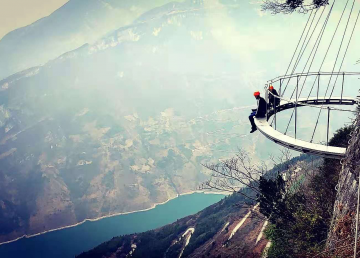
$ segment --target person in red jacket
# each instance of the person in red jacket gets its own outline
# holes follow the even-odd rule
[[[257,129],[257,128],[254,121],[254,117],[259,118],[264,117],[266,116],[267,106],[265,99],[260,96],[260,92],[258,91],[256,92],[254,92],[254,96],[257,100],[258,102],[258,107],[257,109],[253,109],[251,114],[250,114],[249,118],[252,128],[250,132],[251,133],[255,132]]]

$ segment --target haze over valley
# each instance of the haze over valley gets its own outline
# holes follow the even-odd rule
[[[211,174],[202,164],[213,163],[232,156],[241,148],[248,151],[256,162],[264,162],[271,167],[269,155],[279,153],[279,147],[260,135],[249,135],[250,127],[248,119],[250,109],[257,105],[252,95],[255,90],[262,90],[266,81],[285,72],[290,58],[306,20],[305,15],[276,16],[262,13],[257,2],[240,0],[172,1],[71,0],[52,14],[28,26],[9,33],[0,40],[0,243],[58,228],[75,224],[87,219],[146,209],[182,194],[197,190],[199,185]],[[332,134],[350,118],[338,116],[332,124]],[[311,111],[303,111],[303,138],[308,132],[307,119],[311,119]],[[352,61],[345,67],[351,69],[358,58],[351,52]],[[326,137],[320,133],[315,139],[322,142]],[[287,120],[279,121],[279,126],[286,126]],[[360,41],[360,36],[356,34],[353,44]],[[284,117],[289,117],[291,113],[284,113]]]

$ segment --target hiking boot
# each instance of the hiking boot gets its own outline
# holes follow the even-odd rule
[[[251,129],[250,133],[254,133],[257,129],[258,128],[252,128],[252,131]]]

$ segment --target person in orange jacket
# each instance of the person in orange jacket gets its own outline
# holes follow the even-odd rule
[[[251,114],[250,114],[249,118],[252,128],[250,132],[251,133],[255,132],[257,129],[257,128],[254,121],[254,117],[259,118],[264,117],[266,116],[267,106],[265,99],[260,96],[260,92],[258,91],[256,92],[254,92],[254,96],[257,100],[258,102],[258,107],[257,109],[253,109]]]

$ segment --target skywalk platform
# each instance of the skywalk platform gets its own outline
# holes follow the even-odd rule
[[[346,152],[346,148],[335,147],[312,143],[301,140],[299,140],[281,133],[273,128],[269,123],[267,118],[255,118],[255,123],[259,131],[266,137],[274,142],[287,148],[305,153],[316,155],[328,158],[339,159],[343,158]],[[276,115],[277,114],[284,110],[296,107],[301,107],[307,104],[312,105],[353,105],[357,103],[357,99],[355,98],[344,97],[320,98],[306,98],[298,99],[294,104],[295,100],[285,101],[287,100],[282,100],[280,104],[276,109]],[[273,111],[268,112],[268,118],[275,114],[274,110]]]

